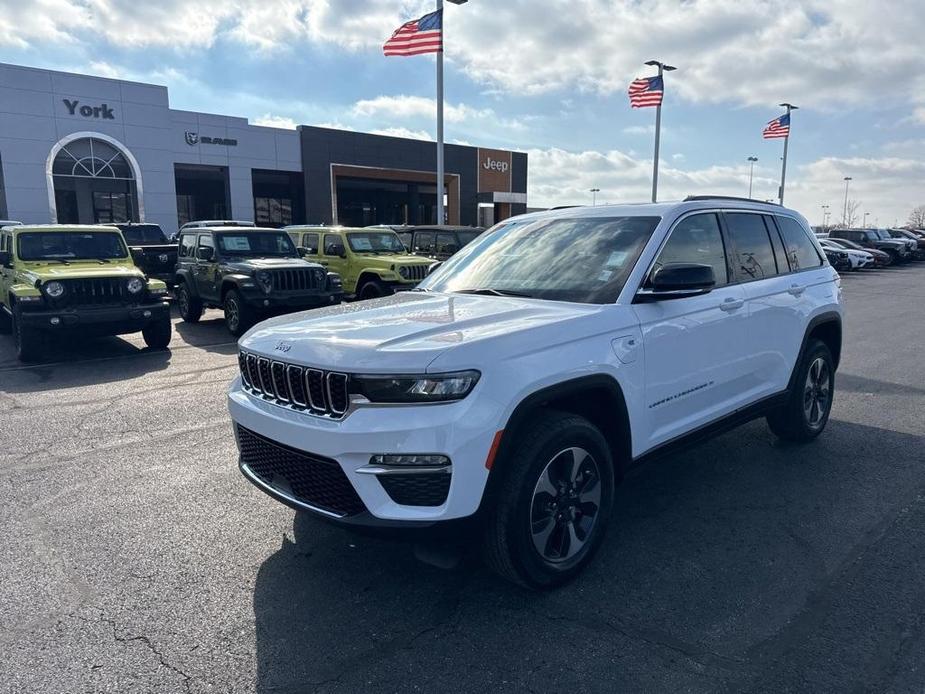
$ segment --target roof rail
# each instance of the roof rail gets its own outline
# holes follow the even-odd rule
[[[719,195],[688,195],[683,202],[715,200],[730,200],[766,204],[779,205],[779,203],[743,197]]]

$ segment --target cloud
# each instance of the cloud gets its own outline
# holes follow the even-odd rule
[[[296,121],[289,117],[275,115],[270,113],[266,113],[250,121],[252,124],[260,126],[294,130],[297,126]]]
[[[398,95],[396,96],[380,96],[370,99],[361,100],[355,103],[350,112],[357,116],[379,118],[384,117],[401,119],[412,117],[435,118],[436,110],[436,99],[416,96]],[[472,119],[487,119],[496,117],[494,111],[490,109],[476,109],[464,104],[456,104],[444,103],[444,117],[447,122],[461,122]]]
[[[372,134],[420,140],[427,140],[434,141],[435,137],[429,132],[425,130],[414,130],[402,127],[388,127],[390,128],[377,129],[371,130]]]

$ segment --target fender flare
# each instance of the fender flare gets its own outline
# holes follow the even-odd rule
[[[181,282],[185,283],[190,293],[194,297],[198,297],[199,293],[198,288],[194,280],[193,280],[191,271],[187,268],[179,268],[175,273],[178,284]]]
[[[797,374],[797,370],[803,358],[812,332],[821,325],[831,324],[837,326],[839,337],[839,347],[837,353],[833,354],[835,370],[837,370],[840,360],[842,336],[842,317],[837,311],[826,311],[815,316],[810,320],[805,330],[801,345],[788,382],[787,391],[791,392],[793,388]]]

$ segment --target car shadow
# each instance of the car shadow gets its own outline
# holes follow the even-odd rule
[[[832,419],[823,437],[804,447],[782,444],[758,420],[710,441],[630,470],[618,491],[615,515],[600,553],[575,582],[550,593],[532,593],[502,581],[473,560],[450,572],[420,564],[405,543],[356,536],[298,513],[291,532],[258,570],[253,601],[257,646],[257,691],[267,693],[306,691],[472,691],[505,682],[515,690],[558,691],[606,682],[606,691],[682,689],[710,674],[712,689],[746,680],[796,638],[791,622],[894,509],[896,501],[917,494],[907,481],[921,465],[922,437]]]
[[[221,312],[207,311],[199,322],[193,323],[187,323],[179,319],[174,322],[174,329],[185,345],[209,352],[216,352],[224,354],[232,354],[238,339],[230,334],[226,326]]]

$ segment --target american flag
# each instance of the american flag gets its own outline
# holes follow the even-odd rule
[[[763,131],[763,139],[784,138],[789,136],[790,124],[790,114],[784,114],[779,117],[774,119],[768,123]]]
[[[635,79],[629,86],[628,93],[632,108],[660,106],[662,102],[663,92],[663,80],[661,76]]]
[[[385,56],[407,56],[431,53],[437,53],[442,51],[442,9],[414,20],[407,22],[397,29],[383,46]]]

